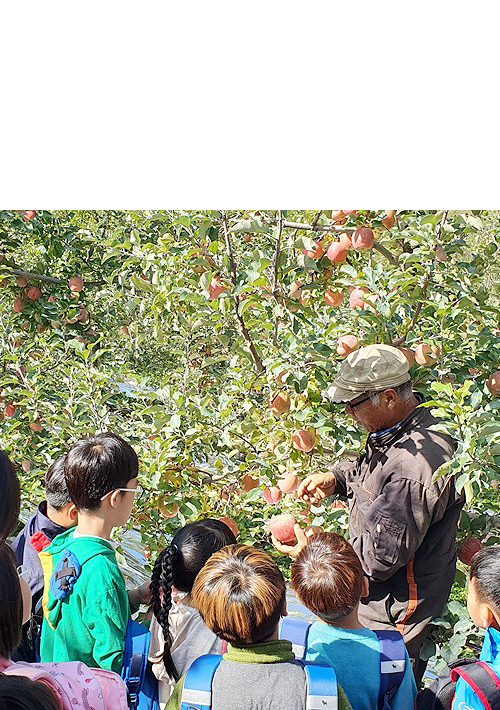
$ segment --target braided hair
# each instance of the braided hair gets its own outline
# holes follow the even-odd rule
[[[187,525],[176,532],[170,545],[162,550],[154,565],[151,582],[151,600],[153,612],[163,632],[164,639],[163,663],[168,676],[176,682],[180,677],[172,658],[171,651],[172,640],[169,625],[169,614],[172,607],[172,589],[173,585],[179,592],[191,593],[197,575],[211,555],[226,546],[237,543],[234,534],[226,524],[218,520],[207,518]]]

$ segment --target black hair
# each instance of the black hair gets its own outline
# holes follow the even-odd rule
[[[500,613],[500,545],[491,545],[477,552],[472,558],[470,570],[470,578],[475,580],[479,600],[489,605],[498,613]]]
[[[9,658],[13,652],[19,645],[21,638],[23,611],[23,603],[20,582],[16,567],[17,563],[14,553],[8,545],[2,544],[0,550],[0,658]]]
[[[138,457],[133,448],[122,438],[112,433],[104,433],[84,438],[76,442],[70,449],[65,458],[64,470],[66,483],[70,497],[78,510],[94,510],[100,507],[102,497],[120,487],[126,487],[127,483],[138,476]]]
[[[54,692],[45,683],[34,681],[27,677],[21,676],[0,674],[0,710],[60,710],[60,703]]]
[[[21,497],[19,481],[14,466],[4,451],[0,451],[0,499],[1,503],[0,518],[0,544],[2,544],[15,527],[18,521],[20,509],[20,501]]]
[[[63,507],[72,502],[67,487],[65,477],[65,457],[63,456],[52,463],[48,469],[45,478],[45,490],[47,503],[55,510],[61,510]]]
[[[171,657],[170,647],[172,642],[169,629],[169,613],[172,606],[172,586],[182,592],[191,593],[197,575],[212,554],[226,546],[236,543],[235,535],[225,523],[215,519],[207,518],[186,525],[175,534],[170,545],[161,552],[154,565],[151,583],[151,601],[154,614],[163,631],[164,637],[163,663],[166,671],[171,678],[177,681],[180,677]]]

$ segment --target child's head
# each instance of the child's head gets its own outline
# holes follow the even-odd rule
[[[28,620],[31,612],[31,593],[26,581],[20,578],[17,571],[15,555],[8,545],[2,544],[0,548],[0,658],[10,658],[11,654],[18,646],[21,640],[22,625]]]
[[[366,592],[363,571],[359,558],[350,544],[341,536],[334,533],[319,533],[311,536],[306,546],[299,554],[293,564],[291,574],[292,585],[300,601],[310,610],[326,623],[333,624],[339,622],[357,609],[361,598]]]
[[[2,543],[13,530],[18,521],[20,509],[20,502],[21,498],[19,481],[12,463],[6,454],[0,450],[0,499],[2,502],[2,509],[0,515],[0,543]]]
[[[43,682],[34,681],[27,677],[8,674],[9,675],[0,674],[0,710],[60,710],[61,706],[59,699],[55,696],[54,692]]]
[[[239,646],[264,642],[276,633],[280,617],[286,614],[285,593],[285,581],[281,572],[276,564],[267,554],[253,547],[240,545],[232,545],[212,555],[197,577],[193,589],[193,600],[206,625],[220,638]]]
[[[71,448],[65,458],[65,478],[69,494],[79,514],[99,513],[117,527],[126,523],[130,515],[134,501],[134,494],[119,489],[135,489],[137,485],[138,467],[138,458],[133,448],[119,436],[111,433],[104,433],[79,440]]]
[[[168,617],[172,604],[172,587],[180,592],[191,593],[195,580],[199,572],[213,553],[228,545],[236,544],[236,539],[230,528],[222,522],[214,519],[204,519],[187,525],[177,531],[170,545],[163,550],[156,561],[153,571],[151,585],[151,597],[154,614],[163,630],[165,642],[163,661],[167,673],[174,679],[178,680],[178,673],[173,663],[170,652],[169,624]]]
[[[78,515],[75,505],[71,500],[66,484],[64,467],[65,463],[65,457],[61,457],[50,465],[45,477],[45,487],[47,506],[47,516],[54,522],[64,527],[69,528],[76,524]]]
[[[474,555],[471,563],[469,588],[467,605],[470,616],[476,625],[482,628],[493,627],[500,631],[500,545],[492,545],[481,550]]]

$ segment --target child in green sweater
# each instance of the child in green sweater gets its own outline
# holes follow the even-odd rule
[[[308,685],[304,666],[295,660],[291,642],[278,639],[278,622],[286,614],[285,583],[282,573],[270,557],[258,549],[241,545],[230,545],[212,555],[195,579],[192,595],[193,602],[207,626],[220,638],[228,642],[228,650],[217,665],[212,681],[209,701],[201,702],[202,693],[190,686],[190,674],[194,672],[194,684],[200,677],[200,662],[221,659],[216,656],[204,656],[194,661],[190,671],[179,680],[166,706],[166,710],[180,710],[182,704],[195,708],[201,704],[214,710],[247,710],[254,707],[263,710],[303,710],[307,707],[337,708],[341,710],[352,710],[341,686],[337,686],[333,672],[323,677],[322,698],[314,697],[317,703],[307,704]]]
[[[120,673],[123,663],[126,629],[131,613],[130,604],[146,603],[149,598],[149,584],[126,593],[125,581],[117,563],[114,545],[111,541],[111,529],[125,524],[129,518],[137,491],[138,459],[134,449],[117,435],[106,433],[83,439],[74,444],[66,456],[64,467],[65,479],[69,494],[78,512],[78,525],[55,538],[50,546],[40,553],[45,582],[43,598],[44,622],[42,626],[40,653],[42,662],[80,661],[91,667],[99,667]]]

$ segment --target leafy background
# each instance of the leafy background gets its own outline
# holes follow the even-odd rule
[[[231,518],[238,524],[240,540],[270,548],[265,523],[270,516],[285,511],[327,530],[347,531],[347,511],[331,500],[311,509],[290,493],[273,506],[262,498],[263,491],[288,473],[300,476],[328,469],[336,458],[354,458],[364,445],[365,435],[341,412],[327,404],[321,393],[332,380],[342,358],[337,352],[337,338],[353,333],[361,345],[383,341],[411,348],[422,342],[440,348],[439,358],[432,367],[412,365],[412,380],[457,442],[456,458],[437,475],[456,474],[458,487],[466,490],[467,504],[460,524],[459,541],[474,534],[487,544],[498,542],[499,403],[485,386],[489,376],[499,368],[498,213],[483,211],[396,211],[395,225],[386,228],[387,210],[357,210],[339,225],[334,211],[38,211],[33,215],[0,210],[1,445],[17,464],[26,508],[44,497],[41,485],[47,466],[81,435],[110,429],[130,440],[140,455],[142,481],[149,491],[130,524],[140,527],[148,558],[154,557],[175,528],[202,515]],[[479,636],[465,610],[467,569],[460,563],[451,599],[423,653],[446,661],[478,643]],[[318,260],[302,252],[326,248],[343,231],[370,225],[377,240],[370,250],[349,250],[345,263],[331,263],[325,254]],[[299,429],[313,430],[318,443],[310,454],[294,449],[291,436]],[[290,398],[290,411],[275,417],[267,403],[279,391]],[[349,293],[355,287],[366,287],[366,309],[349,307]],[[325,302],[325,290],[344,293],[343,304],[334,308]],[[72,295],[67,280],[78,275],[86,282],[82,292]],[[41,297],[31,301],[27,290],[34,286],[41,289]],[[225,290],[215,299],[213,295],[214,278]],[[286,573],[289,562],[278,557]]]

